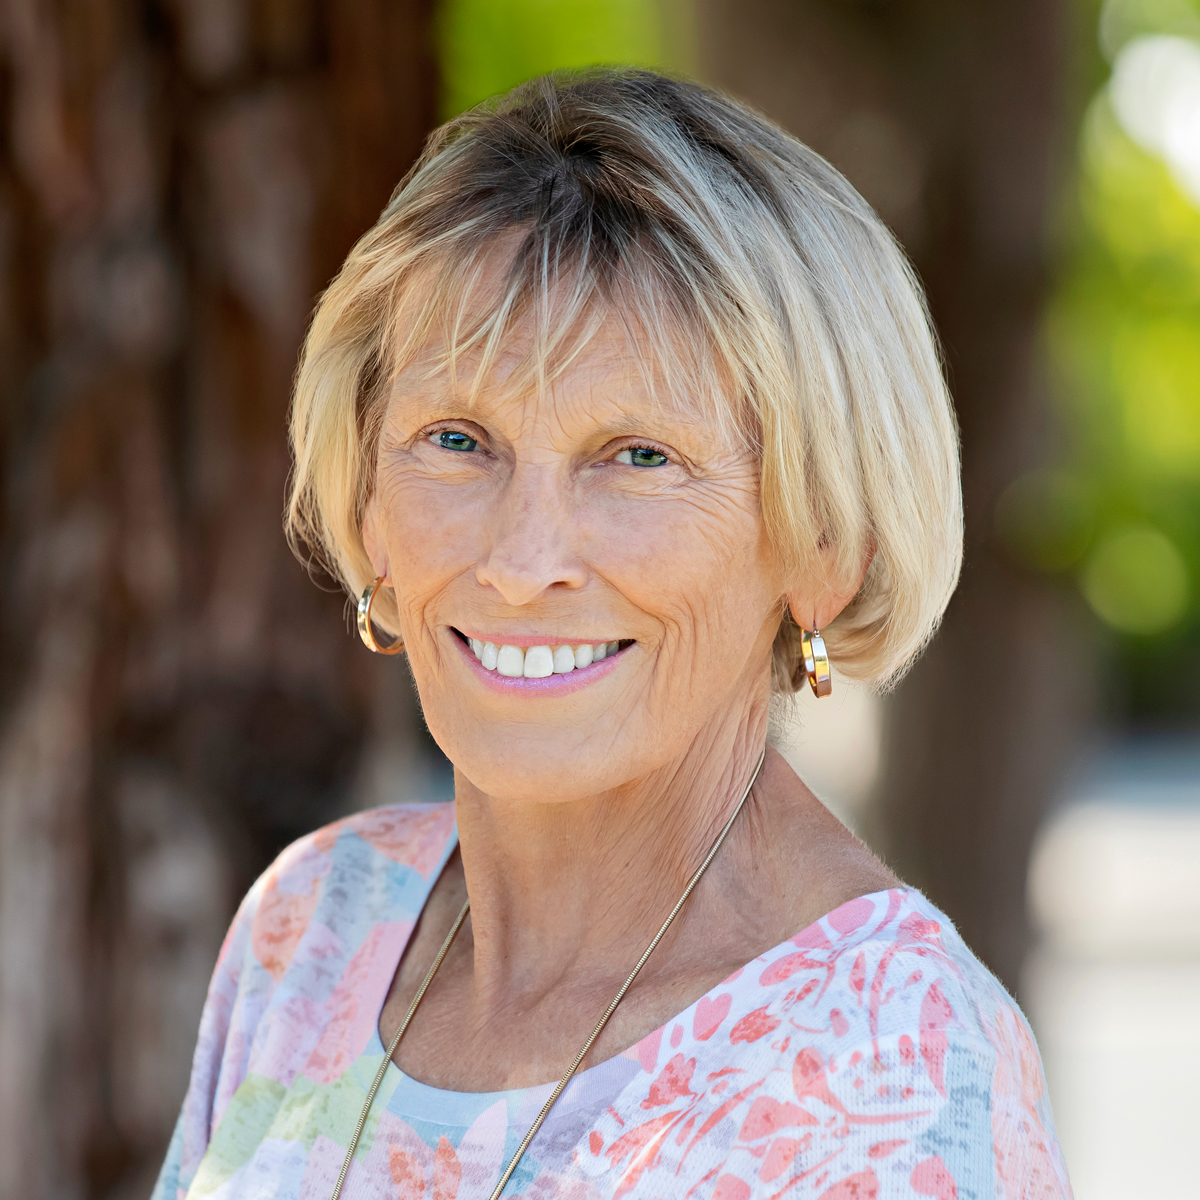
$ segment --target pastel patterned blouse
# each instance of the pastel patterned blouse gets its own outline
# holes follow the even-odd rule
[[[1037,1048],[1020,1010],[937,910],[915,890],[897,889],[856,898],[752,961],[628,1051],[582,1073],[567,1087],[504,1193],[533,1200],[803,1200],[918,1200],[1048,1200],[1071,1195],[1053,1125]],[[191,1082],[153,1200],[328,1200],[367,1090],[383,1055],[376,1023],[394,971],[433,883],[457,842],[453,804],[387,807],[353,816],[296,842],[260,879],[243,902],[223,946],[203,1013]],[[390,1066],[345,1183],[345,1200],[486,1200],[552,1085],[496,1093],[456,1094],[423,1085]]]

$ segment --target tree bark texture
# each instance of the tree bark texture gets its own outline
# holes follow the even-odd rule
[[[370,657],[349,633],[340,594],[312,587],[281,537],[289,384],[312,299],[409,167],[435,117],[427,0],[1,0],[0,27],[0,443],[4,466],[0,532],[0,1197],[141,1197],[148,1193],[185,1085],[205,981],[235,900],[283,844],[353,804],[398,797],[374,789],[376,777],[415,780],[429,760],[404,667]]]
[[[902,874],[948,912],[968,941],[1010,988],[1015,987],[1027,943],[1025,864],[1037,825],[1089,708],[1088,658],[1070,599],[1006,561],[991,535],[995,500],[1014,477],[1048,457],[1055,434],[1038,365],[1039,329],[1048,276],[1048,221],[1065,145],[1068,12],[1058,0],[950,2],[946,0],[701,0],[701,52],[707,76],[775,118],[841,168],[901,238],[923,279],[943,344],[962,435],[967,545],[963,579],[937,640],[889,702],[887,747],[872,839]]]

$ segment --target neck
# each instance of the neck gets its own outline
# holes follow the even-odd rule
[[[767,697],[763,695],[701,730],[680,756],[610,791],[567,803],[498,801],[460,776],[456,777],[457,814],[463,867],[470,901],[476,997],[483,1002],[507,1003],[514,995],[541,992],[569,980],[585,983],[592,977],[608,978],[632,966],[701,863],[744,792],[762,752],[767,729]]]

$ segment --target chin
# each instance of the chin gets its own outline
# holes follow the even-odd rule
[[[547,803],[570,803],[619,786],[627,773],[597,755],[563,753],[561,742],[557,749],[545,744],[516,747],[510,742],[506,745],[497,745],[491,754],[483,746],[453,761],[456,769],[478,790],[499,801]]]
[[[500,723],[487,733],[477,729],[470,737],[459,732],[443,738],[432,721],[429,728],[455,768],[475,789],[498,801],[529,803],[571,803],[620,786],[631,778],[630,763],[646,764],[644,756],[622,747],[619,739],[567,734],[543,727],[535,731]]]

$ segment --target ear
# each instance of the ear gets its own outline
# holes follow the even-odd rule
[[[384,586],[391,587],[390,566],[384,540],[379,527],[378,510],[374,494],[365,505],[362,529],[362,535],[364,547],[372,565],[374,576],[383,578]]]
[[[812,630],[822,629],[831,624],[857,594],[874,557],[875,547],[873,541],[868,547],[858,571],[849,578],[837,582],[821,581],[785,593],[788,606],[795,622],[802,628]]]

